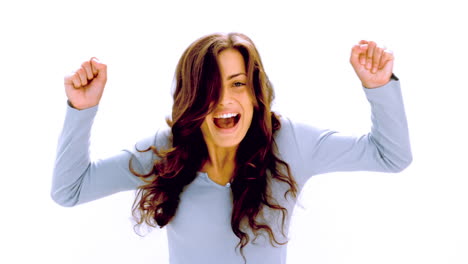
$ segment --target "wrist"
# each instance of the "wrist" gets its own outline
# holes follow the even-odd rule
[[[377,88],[383,86],[387,84],[392,80],[398,81],[399,79],[393,72],[387,81],[373,82],[362,82],[362,85],[364,88],[371,89]]]
[[[80,111],[83,110],[90,108],[91,108],[97,105],[98,104],[90,105],[77,105],[73,104],[70,100],[67,100],[67,104],[72,108]]]

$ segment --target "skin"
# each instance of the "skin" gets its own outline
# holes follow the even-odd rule
[[[391,52],[382,47],[377,46],[375,42],[371,41],[361,40],[358,44],[353,46],[350,58],[350,62],[362,83],[363,86],[370,89],[382,86],[389,82],[393,71],[394,56]]]
[[[107,65],[100,62],[97,58],[93,57],[88,61],[83,62],[80,68],[71,74],[65,77],[64,84],[67,97],[73,107],[79,110],[90,108],[96,106],[99,102],[102,96],[107,79]]]
[[[222,98],[215,110],[206,117],[201,129],[208,148],[209,158],[205,163],[201,170],[208,173],[209,177],[215,182],[224,185],[230,181],[235,167],[235,156],[237,148],[244,137],[251,123],[253,112],[252,98],[246,85],[247,81],[244,61],[238,50],[228,49],[219,54],[218,59],[222,80]],[[78,70],[65,77],[64,84],[67,97],[72,107],[81,110],[96,106],[102,97],[107,78],[107,66],[94,57],[89,60],[85,61]],[[351,51],[350,62],[358,77],[365,88],[372,89],[385,85],[389,82],[392,74],[394,58],[393,54],[372,41],[361,40],[358,44],[353,46]],[[220,113],[227,113],[229,112],[241,113],[241,118],[237,128],[229,133],[219,133],[213,122],[213,117]]]
[[[202,124],[201,128],[209,153],[209,158],[201,170],[207,172],[210,178],[217,183],[224,185],[231,180],[235,167],[235,154],[240,143],[245,136],[251,124],[253,113],[253,101],[249,87],[246,85],[247,79],[244,60],[241,54],[235,49],[228,49],[221,52],[218,56],[218,63],[220,70],[222,82],[222,96],[220,101],[212,113],[207,116]],[[234,130],[227,132],[220,129],[215,125],[213,119],[217,116],[224,113],[239,113],[241,116]]]

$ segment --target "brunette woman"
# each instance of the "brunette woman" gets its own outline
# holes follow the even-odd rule
[[[175,77],[174,103],[168,129],[162,129],[137,143],[134,149],[123,151],[108,159],[91,161],[88,154],[90,131],[107,78],[106,65],[94,58],[83,63],[75,73],[65,78],[65,88],[68,99],[66,119],[59,142],[51,196],[62,206],[73,206],[100,198],[120,191],[137,190],[133,211],[137,226],[143,225],[167,227],[170,264],[193,263],[264,263],[273,264],[286,263],[286,244],[288,240],[288,229],[296,199],[306,182],[314,175],[337,171],[361,171],[400,172],[410,164],[412,159],[405,113],[398,79],[392,73],[394,57],[391,53],[371,42],[362,41],[352,48],[350,61],[361,82],[372,111],[372,126],[369,133],[360,137],[353,137],[303,124],[279,116],[271,111],[271,104],[274,97],[272,86],[265,72],[258,52],[252,41],[242,33],[208,35],[197,40],[186,49],[177,66]]]

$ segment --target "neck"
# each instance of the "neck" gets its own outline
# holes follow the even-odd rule
[[[237,147],[228,148],[224,148],[220,147],[207,145],[209,157],[202,167],[202,171],[206,172],[211,179],[215,182],[219,184],[224,185],[231,181],[235,168],[235,159]]]

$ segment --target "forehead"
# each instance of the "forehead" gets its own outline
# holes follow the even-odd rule
[[[234,49],[226,49],[219,53],[218,58],[218,62],[221,75],[223,79],[223,80],[228,78],[229,76],[241,73],[246,73],[245,67],[245,63],[244,59],[242,55],[238,50]]]

